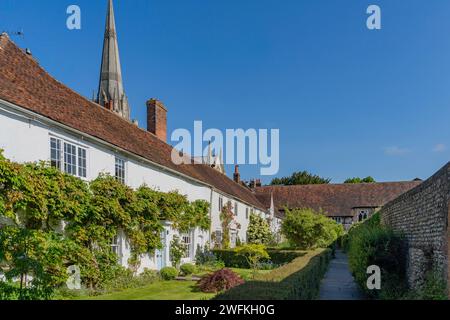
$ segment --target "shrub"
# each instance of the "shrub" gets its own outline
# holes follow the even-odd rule
[[[174,267],[165,267],[160,270],[161,279],[166,280],[166,281],[173,280],[177,277],[179,273],[177,269]]]
[[[158,271],[154,270],[150,270],[146,268],[145,268],[143,272],[137,278],[138,282],[140,285],[138,286],[145,286],[145,285],[153,283],[159,280],[160,280],[159,274]]]
[[[427,273],[425,278],[425,282],[419,290],[411,292],[409,298],[413,299],[428,300],[448,300],[447,291],[447,286],[446,282],[442,276],[442,274],[436,270],[432,270]]]
[[[260,216],[255,214],[250,214],[250,220],[249,225],[247,231],[247,242],[251,244],[259,244],[268,245],[274,241],[274,237],[271,231],[268,221]]]
[[[196,272],[196,268],[195,265],[191,264],[183,264],[182,266],[181,264],[180,270],[183,275],[187,276],[191,275]]]
[[[278,268],[267,274],[258,275],[256,279],[219,295],[214,299],[223,300],[312,300],[318,297],[321,281],[328,267],[331,256],[331,250],[327,249],[322,249],[309,253],[302,257],[298,257],[290,263]]]
[[[317,212],[312,209],[304,208],[306,209],[288,210],[285,218],[282,224],[282,232],[291,244],[303,250],[307,250],[317,248],[325,248],[337,240],[344,232],[343,226],[328,217],[322,212]]]
[[[200,280],[199,279],[198,285],[201,291],[207,293],[216,293],[225,291],[244,283],[244,280],[238,275],[231,270],[226,268],[224,268],[213,273],[205,276]]]
[[[262,259],[269,259],[270,257],[267,252],[265,246],[261,244],[246,244],[242,246],[235,249],[235,252],[239,255],[245,257],[245,258],[247,262],[254,271],[256,272],[258,265]]]
[[[196,256],[195,259],[196,265],[200,266],[201,265],[213,265],[217,260],[217,259],[214,253],[210,250],[209,251],[208,245],[206,245],[202,248],[199,246],[197,246]]]
[[[374,217],[359,225],[351,229],[348,240],[348,246],[349,264],[356,281],[364,292],[374,298],[395,299],[404,295],[407,289],[406,278],[406,265],[405,246],[403,238],[387,227],[381,226],[378,213]],[[372,265],[380,266],[382,277],[382,286],[381,290],[368,290],[366,285],[367,281],[367,268]]]

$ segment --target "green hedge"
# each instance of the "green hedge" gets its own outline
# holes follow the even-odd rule
[[[349,259],[349,265],[356,281],[360,287],[369,297],[381,299],[398,299],[405,295],[407,291],[406,274],[406,244],[403,237],[386,226],[381,225],[380,217],[379,213],[368,220],[351,228],[345,241],[345,246],[347,250]],[[380,267],[382,276],[382,283],[381,290],[368,290],[367,285],[368,274],[367,273],[367,268],[373,265]]]
[[[317,298],[319,294],[320,286],[321,281],[328,268],[332,253],[330,249],[321,249],[306,254],[295,259],[290,263],[272,271],[270,273],[258,276],[256,280],[247,282],[243,284],[217,296],[215,299],[220,300],[312,300]]]
[[[229,250],[213,250],[213,252],[218,259],[224,262],[226,267],[233,268],[251,268],[243,255],[239,255],[232,249]],[[305,251],[286,250],[270,249],[266,249],[270,257],[270,260],[263,260],[260,262],[272,262],[273,264],[280,265],[288,263],[292,261],[296,258],[305,255]]]

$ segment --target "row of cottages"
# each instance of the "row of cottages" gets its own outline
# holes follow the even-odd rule
[[[317,211],[321,210],[337,222],[343,225],[347,231],[353,224],[369,218],[386,204],[422,183],[419,179],[414,181],[375,183],[351,184],[333,184],[311,185],[285,186],[261,186],[253,189],[259,201],[268,207],[274,208],[275,215],[281,218],[284,217],[286,208],[290,210],[305,208],[311,208]]]
[[[210,241],[212,233],[219,242],[222,230],[219,214],[223,205],[230,201],[233,207],[236,221],[242,228],[233,227],[231,231],[232,246],[239,239],[244,242],[251,212],[269,218],[270,211],[258,200],[253,192],[242,184],[234,181],[219,171],[206,164],[176,165],[171,160],[172,147],[166,143],[166,110],[159,101],[153,99],[147,102],[148,120],[148,131],[140,128],[126,117],[120,115],[116,110],[124,110],[117,106],[106,108],[98,103],[88,100],[57,81],[41,68],[36,60],[11,41],[7,34],[1,34],[0,39],[0,146],[7,158],[20,163],[28,162],[47,161],[64,171],[87,181],[95,178],[101,173],[109,173],[132,188],[137,188],[144,184],[164,192],[176,190],[188,196],[189,201],[205,200],[210,203],[211,226],[209,232],[194,230],[187,234],[180,235],[187,247],[184,262],[193,261],[196,249]],[[169,253],[170,241],[177,232],[167,223],[163,235],[164,249],[143,258],[141,268],[159,269],[170,264]],[[120,258],[121,264],[126,266],[131,252],[124,235],[113,240],[113,245]],[[107,86],[114,87],[103,78],[117,79],[117,73],[103,69],[102,80]],[[103,95],[111,106],[119,101],[108,97],[107,90],[101,89]]]

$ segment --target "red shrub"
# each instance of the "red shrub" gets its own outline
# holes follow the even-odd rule
[[[199,279],[198,285],[201,291],[207,293],[216,293],[228,290],[236,286],[240,285],[244,283],[244,281],[239,275],[235,273],[229,269],[225,268],[205,276],[200,280]]]

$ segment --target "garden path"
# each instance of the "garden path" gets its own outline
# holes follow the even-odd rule
[[[347,256],[342,250],[336,250],[335,258],[330,263],[329,269],[321,283],[320,294],[319,300],[363,300],[364,296],[360,291],[350,271]]]

